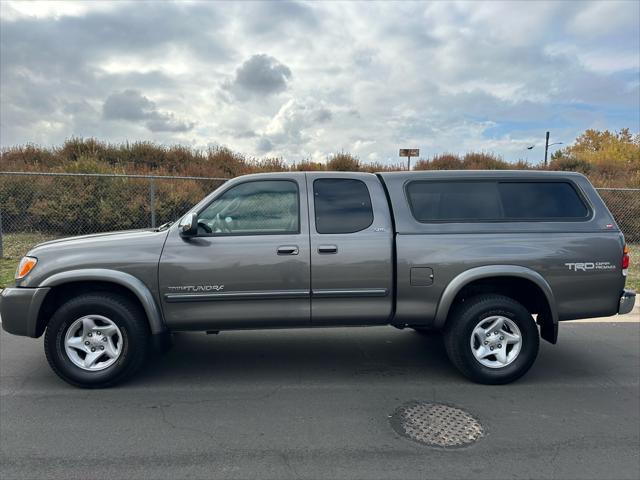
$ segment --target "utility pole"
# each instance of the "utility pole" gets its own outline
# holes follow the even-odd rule
[[[545,150],[544,163],[545,169],[547,166],[548,150],[549,146],[549,142],[550,132],[548,131],[547,130],[546,135]]]

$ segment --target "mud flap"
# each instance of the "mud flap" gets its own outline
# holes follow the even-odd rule
[[[538,315],[537,322],[540,326],[540,332],[541,338],[547,341],[552,344],[556,344],[558,337],[558,323],[553,321],[554,320],[545,316]]]

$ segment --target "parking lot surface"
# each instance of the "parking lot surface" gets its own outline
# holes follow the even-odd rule
[[[462,378],[448,362],[440,338],[387,327],[228,332],[219,335],[179,334],[170,353],[150,360],[141,374],[115,389],[88,391],[67,386],[48,369],[41,341],[0,334],[0,476],[4,478],[381,478],[596,478],[637,479],[640,474],[640,322],[615,323],[569,323],[561,325],[558,346],[542,342],[539,358],[530,372],[518,382],[504,386],[475,385]],[[443,403],[467,411],[483,424],[484,436],[471,446],[450,450],[430,448],[403,437],[392,428],[389,416],[399,407],[412,401]]]

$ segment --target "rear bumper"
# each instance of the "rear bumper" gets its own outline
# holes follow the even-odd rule
[[[618,314],[626,314],[632,311],[635,303],[636,293],[634,290],[625,289],[622,294],[620,298],[619,303]]]
[[[2,319],[2,327],[6,332],[17,335],[32,337],[37,337],[37,325],[38,315],[43,302],[50,288],[5,288],[0,295],[0,315]]]

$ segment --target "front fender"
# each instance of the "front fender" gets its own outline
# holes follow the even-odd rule
[[[166,329],[161,312],[152,294],[147,287],[142,281],[130,274],[116,270],[104,269],[80,269],[61,272],[48,277],[40,283],[39,287],[53,287],[67,283],[73,282],[92,281],[100,281],[114,283],[123,286],[132,292],[139,300],[148,318],[150,329],[152,334],[156,334],[163,333]]]
[[[507,276],[524,278],[534,283],[542,291],[546,298],[551,315],[551,321],[555,330],[557,331],[558,317],[555,300],[552,289],[542,275],[535,271],[529,268],[515,265],[491,265],[472,268],[461,273],[452,280],[445,289],[440,299],[438,306],[434,323],[436,328],[443,328],[456,295],[467,285],[472,282],[483,278]]]

